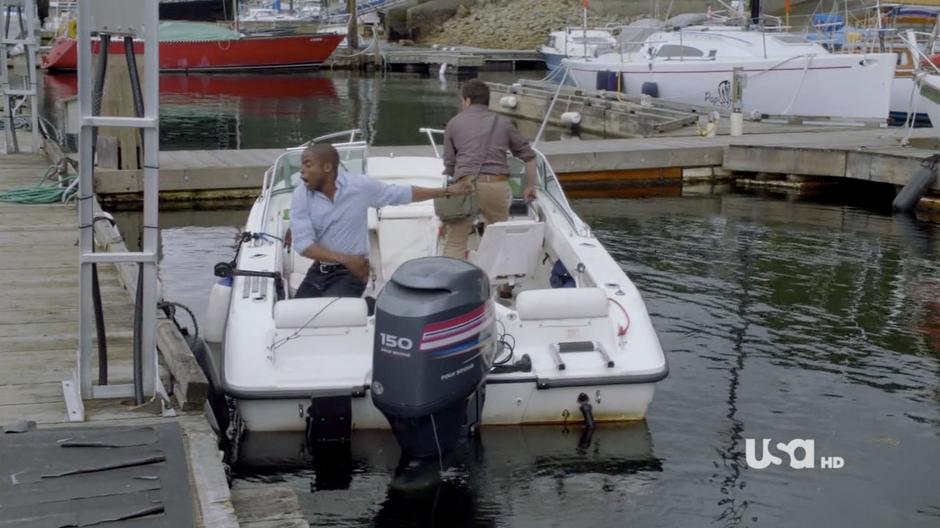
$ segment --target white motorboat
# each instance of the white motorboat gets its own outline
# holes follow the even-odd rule
[[[627,276],[571,208],[552,169],[540,152],[538,198],[530,203],[515,198],[509,220],[488,226],[469,258],[490,281],[479,311],[480,329],[489,324],[497,336],[492,368],[486,377],[482,424],[568,423],[641,420],[645,416],[657,383],[668,374],[666,360],[641,295]],[[232,280],[214,285],[203,333],[211,348],[205,367],[218,392],[236,407],[238,419],[248,431],[304,431],[319,402],[330,401],[343,410],[349,429],[388,429],[389,422],[373,403],[374,392],[382,392],[373,378],[373,350],[396,344],[409,351],[418,343],[383,334],[376,316],[370,313],[368,298],[377,297],[378,315],[398,266],[438,254],[440,224],[430,201],[369,210],[369,239],[372,274],[363,298],[292,298],[311,262],[282,243],[290,222],[291,192],[299,183],[302,147],[286,150],[266,173],[260,196],[252,207],[233,263],[217,266],[217,273]],[[369,156],[365,142],[336,143],[343,167],[389,183],[435,187],[445,184],[440,157],[404,155]],[[525,170],[519,159],[509,158],[516,182]]]
[[[576,58],[595,57],[600,54],[607,53],[615,49],[617,45],[617,40],[608,29],[600,28],[586,28],[568,27],[563,30],[550,32],[549,36],[546,42],[539,50],[543,57],[546,66],[550,71],[561,65],[562,59],[569,58]]]
[[[745,77],[742,105],[744,113],[774,116],[803,116],[881,121],[887,120],[897,57],[894,53],[833,54],[817,43],[810,42],[802,35],[781,32],[745,30],[737,26],[698,25],[653,33],[630,51],[605,54],[595,58],[567,59],[563,61],[576,85],[582,88],[648,95],[677,102],[708,106],[722,112],[729,112],[732,104],[731,85],[734,67],[740,67]]]

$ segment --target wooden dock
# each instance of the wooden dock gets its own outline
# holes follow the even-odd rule
[[[570,130],[572,134],[591,134],[610,139],[623,138],[679,136],[706,136],[710,125],[715,127],[715,135],[730,135],[730,121],[729,116],[720,116],[714,126],[707,121],[713,109],[708,107],[643,96],[604,90],[587,90],[571,86],[558,86],[556,82],[520,79],[513,84],[487,83],[491,91],[490,110],[529,124],[541,123],[551,107],[548,124]],[[827,118],[812,119],[798,116],[764,116],[758,120],[746,119],[743,124],[744,135],[794,133],[828,131],[857,130],[863,128],[880,128],[873,121],[856,121],[849,123]],[[566,114],[577,115],[578,122],[573,124],[562,117]]]
[[[681,187],[684,176],[707,177],[713,175],[750,177],[751,173],[790,174],[854,179],[901,186],[905,184],[922,159],[933,154],[934,129],[914,129],[909,146],[900,146],[900,140],[906,132],[901,129],[816,129],[812,127],[798,127],[801,132],[756,134],[734,137],[723,135],[710,138],[699,136],[543,142],[537,146],[547,157],[567,189],[591,196],[630,196],[631,190],[641,187]],[[210,204],[234,198],[252,198],[257,195],[263,173],[284,150],[278,149],[254,149],[233,151],[161,151],[161,195],[167,204],[175,202],[187,208],[202,200]],[[102,170],[96,175],[96,189],[113,204],[138,201],[141,189],[139,172]],[[371,147],[370,155],[433,155],[429,146]],[[940,194],[940,184],[935,183],[931,191]]]
[[[424,73],[440,71],[441,65],[446,65],[444,73],[455,74],[470,74],[480,70],[490,70],[513,71],[520,69],[531,69],[544,67],[544,60],[539,52],[532,50],[494,50],[462,46],[428,48],[383,44],[380,49],[380,55],[384,70],[396,71],[420,72]]]
[[[43,426],[65,427],[75,425],[68,418],[61,381],[69,378],[77,363],[79,290],[78,283],[78,216],[74,206],[53,205],[21,205],[0,202],[0,239],[5,250],[0,258],[0,275],[6,285],[3,303],[0,307],[0,424],[29,420]],[[86,421],[76,425],[137,425],[177,421],[182,427],[192,489],[196,491],[193,512],[197,526],[237,526],[214,434],[201,411],[178,411],[175,417],[161,417],[159,401],[139,407],[117,400],[90,400],[85,402]],[[108,336],[109,382],[126,383],[131,380],[132,302],[116,267],[101,265],[99,271]],[[42,154],[3,155],[0,165],[0,190],[36,185],[49,163]]]

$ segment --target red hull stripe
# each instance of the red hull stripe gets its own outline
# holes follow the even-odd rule
[[[215,71],[284,68],[315,66],[325,61],[333,52],[342,40],[342,35],[326,34],[315,34],[298,36],[246,38],[236,40],[197,42],[161,42],[159,50],[159,67],[161,71]],[[52,49],[43,62],[42,68],[72,70],[77,69],[77,45],[74,39],[59,38],[54,44]],[[110,55],[124,55],[124,45],[122,40],[110,43],[108,51]],[[142,53],[144,47],[142,42],[134,42],[135,53]],[[98,54],[100,46],[100,41],[93,41],[92,52]]]

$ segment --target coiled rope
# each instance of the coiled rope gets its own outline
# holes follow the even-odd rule
[[[59,166],[54,165],[47,168],[37,185],[0,192],[0,202],[27,204],[47,204],[65,202],[77,192],[77,185],[74,185],[77,175],[62,176]],[[53,178],[56,174],[59,178]]]

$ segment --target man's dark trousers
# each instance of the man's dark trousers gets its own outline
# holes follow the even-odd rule
[[[294,298],[329,297],[361,297],[365,289],[366,284],[353,276],[347,268],[340,266],[328,272],[321,272],[320,266],[315,263],[308,270],[304,279],[301,283]]]

